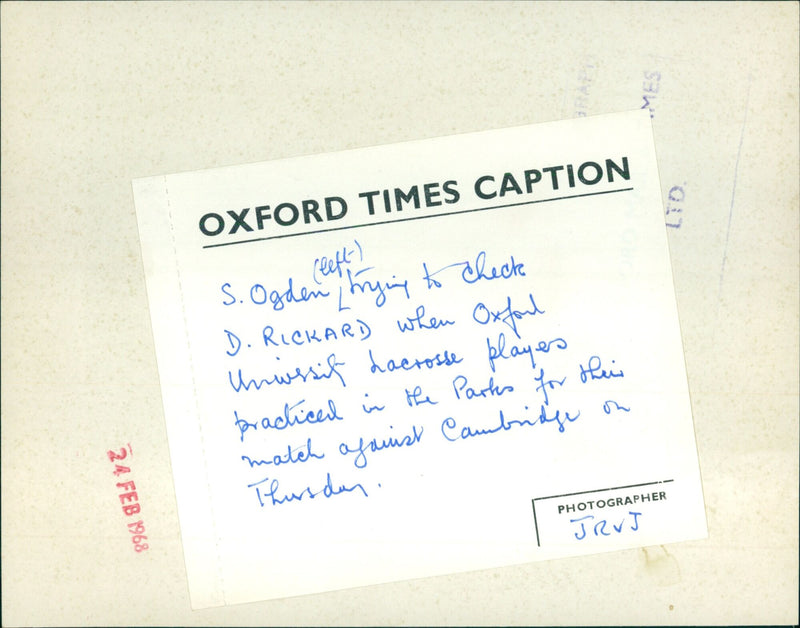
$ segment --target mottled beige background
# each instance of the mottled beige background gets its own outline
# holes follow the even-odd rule
[[[522,3],[324,3],[1,3],[2,63],[2,609],[4,625],[480,624],[797,623],[798,595],[798,3]],[[709,539],[701,541],[193,612],[188,596],[130,180],[140,177],[642,107],[644,71],[662,75],[653,118],[663,189],[686,184],[682,224],[669,232],[709,526]],[[127,445],[152,549],[142,555],[132,551],[106,451]]]

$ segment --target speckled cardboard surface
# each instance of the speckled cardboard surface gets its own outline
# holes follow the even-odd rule
[[[798,578],[798,10],[796,4],[570,3],[4,3],[0,5],[2,72],[2,550],[4,625],[575,624],[797,623]],[[189,600],[131,184],[136,178],[631,109],[651,110],[710,537],[697,541],[193,612]],[[152,548],[138,554],[132,544],[114,466],[127,460]],[[108,459],[125,448],[126,460]]]

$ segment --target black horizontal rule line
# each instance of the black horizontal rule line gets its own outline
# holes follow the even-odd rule
[[[673,478],[668,480],[666,480],[636,484],[614,487],[577,492],[551,496],[534,498],[534,501],[579,495],[616,490],[641,487],[673,482]]]
[[[282,234],[244,240],[205,245],[201,248],[208,249],[271,240],[344,230],[424,219],[447,217],[457,215],[526,205],[593,196],[632,191],[633,187],[570,195],[545,199],[538,199],[529,201],[461,210],[446,213],[407,217],[372,222],[360,224],[326,228],[310,231]]]

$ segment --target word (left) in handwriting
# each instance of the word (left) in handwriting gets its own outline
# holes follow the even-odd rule
[[[591,520],[595,519],[594,515],[587,515],[574,519],[570,519],[570,523],[580,523],[580,530],[573,533],[577,540],[583,540],[587,535],[585,524],[591,525]],[[608,528],[608,523],[606,519],[600,519],[594,523],[593,528],[594,536],[611,536],[612,532]],[[633,517],[632,524],[629,519],[629,530],[634,532],[639,530],[639,525],[638,518],[643,513],[630,511],[627,514]],[[611,524],[611,527],[615,533],[621,534],[627,519],[623,517],[619,524]]]
[[[343,276],[342,268],[353,261],[350,256],[356,252],[356,250],[343,245],[340,250],[338,248],[333,256],[324,256],[315,258],[313,264],[312,277],[315,283],[321,285],[324,278],[330,275],[336,275],[341,279]],[[360,261],[363,261],[363,249],[357,240],[354,240],[359,254]]]

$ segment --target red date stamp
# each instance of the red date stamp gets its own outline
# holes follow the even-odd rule
[[[116,487],[120,490],[119,498],[124,515],[129,518],[141,513],[141,506],[139,502],[135,484],[133,480],[128,479],[116,483]],[[109,459],[115,466],[113,473],[120,480],[122,475],[131,473],[128,455],[132,457],[133,452],[129,442],[126,447],[120,447],[118,452],[113,450],[108,450],[107,454]],[[136,552],[140,553],[149,549],[148,538],[145,534],[145,527],[143,521],[139,520],[126,524],[131,535],[131,541]],[[125,460],[125,464],[118,462]]]

